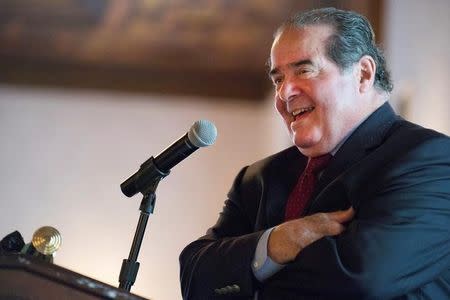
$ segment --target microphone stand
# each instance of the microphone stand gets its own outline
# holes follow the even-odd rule
[[[152,182],[148,183],[142,194],[144,195],[140,205],[140,215],[136,230],[129,255],[128,259],[123,259],[119,277],[119,288],[129,292],[136,279],[139,268],[139,263],[137,259],[140,249],[149,217],[149,215],[153,213],[155,205],[156,197],[155,191],[161,179],[165,177],[170,172],[164,173],[159,170],[154,163],[154,158],[152,157],[145,163],[146,167],[153,168],[161,174]]]

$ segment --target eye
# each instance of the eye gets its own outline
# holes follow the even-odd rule
[[[278,77],[272,77],[272,81],[273,85],[277,86],[281,84],[283,80],[284,79],[280,76]]]
[[[313,69],[311,67],[307,67],[303,66],[304,67],[301,67],[296,70],[296,74],[299,75],[307,75],[313,72]]]

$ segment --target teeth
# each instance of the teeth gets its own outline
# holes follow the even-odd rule
[[[302,113],[311,111],[315,108],[313,107],[306,107],[308,108],[303,108],[293,111],[292,114],[294,117]]]

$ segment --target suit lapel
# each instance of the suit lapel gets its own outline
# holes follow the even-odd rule
[[[375,148],[379,146],[385,138],[395,121],[400,118],[396,115],[391,106],[386,102],[366,119],[350,136],[341,147],[332,159],[328,167],[326,168],[318,182],[316,190],[305,212],[308,213],[317,205],[320,200],[320,196],[323,190],[337,177],[363,158]]]

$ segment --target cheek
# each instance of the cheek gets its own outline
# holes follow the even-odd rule
[[[291,134],[290,124],[291,120],[290,118],[290,114],[287,112],[285,102],[280,99],[279,97],[275,97],[275,105],[274,105],[277,111],[282,119],[288,130]]]
[[[286,109],[285,103],[277,96],[275,96],[275,107],[279,114],[284,117],[287,112]]]
[[[327,90],[322,93],[321,97],[322,101],[321,106],[321,112],[320,116],[322,125],[327,135],[332,136],[339,135],[339,133],[346,130],[348,119],[349,112],[350,112],[355,108],[349,105],[349,101],[352,95],[348,93],[348,86],[334,86],[334,89]]]

